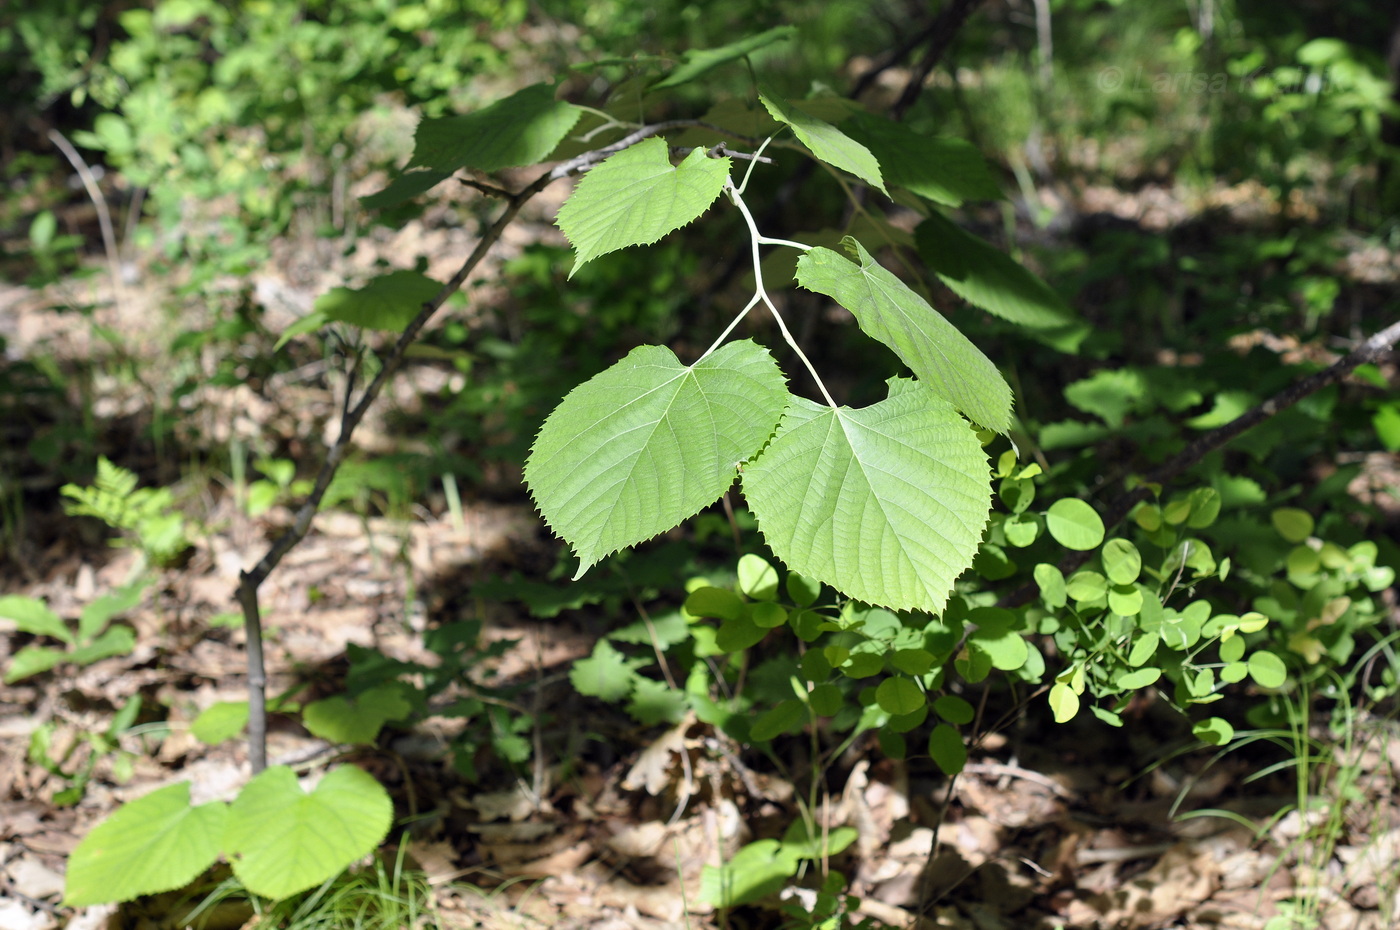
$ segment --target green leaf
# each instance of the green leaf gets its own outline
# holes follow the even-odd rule
[[[961,772],[966,765],[967,757],[966,746],[959,732],[953,727],[945,723],[939,723],[932,731],[929,738],[929,755],[946,775],[952,776]]]
[[[1192,731],[1195,736],[1207,745],[1218,746],[1228,743],[1234,736],[1234,727],[1227,721],[1218,717],[1211,717],[1194,725]]]
[[[844,705],[844,697],[841,691],[835,684],[823,683],[813,687],[808,697],[813,712],[819,716],[830,717],[838,713]]]
[[[404,720],[413,709],[395,684],[383,684],[352,698],[341,694],[309,703],[303,708],[303,721],[309,733],[335,743],[373,744],[385,723],[395,720]]]
[[[795,572],[788,572],[785,584],[788,594],[794,605],[801,607],[810,607],[820,596],[821,586],[819,582],[805,577]]]
[[[776,603],[764,601],[753,605],[749,616],[752,622],[760,628],[769,629],[775,628],[786,623],[788,618],[788,613],[786,609]]]
[[[846,849],[859,838],[859,832],[854,827],[840,827],[828,830],[817,824],[816,835],[812,835],[808,825],[802,818],[796,818],[784,832],[782,842],[785,852],[802,859],[817,860],[838,855]]]
[[[807,712],[803,703],[794,699],[788,699],[758,716],[750,732],[750,739],[761,742],[769,740],[799,725],[804,721]]]
[[[576,661],[569,674],[570,680],[578,694],[596,697],[609,702],[621,700],[632,691],[636,674],[634,668],[640,663],[634,660],[629,661],[606,640],[599,640],[589,658]]]
[[[881,682],[876,691],[876,700],[880,707],[891,715],[911,714],[925,705],[926,699],[922,690],[911,679],[900,677],[892,677]]]
[[[1281,658],[1273,653],[1260,651],[1254,653],[1249,657],[1248,664],[1249,675],[1260,687],[1272,689],[1280,688],[1284,684],[1287,674],[1286,666]]]
[[[1106,579],[1097,572],[1086,570],[1081,570],[1070,577],[1066,583],[1067,596],[1079,604],[1101,601],[1106,597],[1108,589]]]
[[[38,636],[48,636],[73,645],[76,640],[75,635],[59,616],[47,607],[44,602],[33,598],[14,595],[0,596],[0,618],[14,620],[19,631]]]
[[[918,676],[927,673],[932,667],[934,659],[933,653],[921,648],[907,648],[895,651],[891,657],[891,665],[896,669],[912,676]]]
[[[1106,576],[1116,585],[1131,585],[1137,581],[1142,567],[1142,558],[1136,546],[1128,540],[1116,538],[1107,541],[1103,546],[1101,557]]]
[[[314,311],[293,322],[283,330],[273,348],[274,352],[280,351],[281,348],[293,339],[303,334],[315,332],[328,324],[331,319],[324,313]]]
[[[1067,548],[1080,551],[1090,550],[1100,545],[1104,536],[1104,524],[1096,511],[1086,502],[1073,498],[1064,498],[1053,503],[1046,513],[1047,530],[1056,541]]]
[[[716,635],[716,644],[724,653],[739,653],[762,641],[771,628],[759,625],[746,615],[722,621]]]
[[[1130,690],[1134,691],[1154,685],[1161,678],[1161,669],[1149,667],[1121,673],[1117,676],[1115,683],[1117,687],[1123,690]]]
[[[690,707],[687,695],[682,691],[671,688],[664,682],[638,676],[631,700],[626,704],[626,710],[632,717],[645,726],[679,722]]]
[[[1102,370],[1089,377],[1070,384],[1064,390],[1065,400],[1078,409],[1101,418],[1110,426],[1116,429],[1122,426],[1128,414],[1140,408],[1148,395],[1148,385],[1142,373],[1134,368]]]
[[[1252,407],[1258,401],[1254,394],[1244,391],[1224,391],[1215,395],[1212,410],[1185,421],[1188,426],[1199,430],[1216,429],[1233,421]]]
[[[207,708],[197,716],[190,726],[191,733],[200,741],[209,745],[214,745],[238,735],[247,724],[249,713],[249,705],[245,700],[235,702],[218,702]]]
[[[955,695],[942,695],[933,702],[934,712],[940,717],[950,723],[960,725],[971,723],[975,715],[975,711],[972,705],[964,699]]]
[[[1003,433],[1009,428],[1012,395],[1010,387],[988,358],[925,300],[876,262],[859,242],[847,236],[842,242],[859,258],[859,266],[831,250],[819,247],[809,250],[798,260],[797,277],[801,286],[832,298],[853,313],[863,331],[891,348],[923,384],[979,424]]]
[[[1187,526],[1196,529],[1206,528],[1212,525],[1218,517],[1222,504],[1221,495],[1212,487],[1202,487],[1192,491],[1188,497],[1191,507],[1191,511],[1187,521]]]
[[[361,289],[335,288],[316,300],[313,315],[322,315],[326,320],[343,322],[363,328],[401,333],[423,309],[423,305],[434,299],[442,288],[441,284],[416,272],[400,270],[374,279]]]
[[[505,168],[534,164],[546,158],[573,127],[583,112],[571,104],[555,100],[553,86],[541,83],[525,88],[478,111],[464,115],[422,120],[415,133],[415,148],[410,167],[422,167],[450,173],[462,168],[470,168],[489,173]]]
[[[865,112],[856,112],[841,124],[842,130],[869,150],[877,160],[887,185],[903,187],[933,202],[956,207],[969,200],[997,200],[1002,198],[1002,193],[985,160],[975,147],[962,139],[926,136],[913,131],[904,124]]]
[[[727,63],[744,57],[766,46],[795,37],[797,33],[796,27],[788,25],[776,27],[713,49],[694,49],[685,53],[680,64],[650,88],[654,91],[681,85],[697,79],[715,68]]]
[[[767,351],[748,340],[729,344],[691,366],[684,366],[663,346],[643,346],[573,391],[555,408],[541,429],[525,466],[525,478],[537,505],[550,526],[573,547],[581,562],[575,578],[609,553],[643,541],[674,526],[716,500],[733,482],[737,466],[755,453],[772,432],[788,399],[781,372]]]
[[[114,626],[104,631],[100,636],[72,651],[68,658],[77,664],[85,666],[109,657],[128,654],[135,648],[135,631],[126,626]]]
[[[1400,404],[1394,403],[1388,403],[1380,407],[1372,417],[1372,425],[1382,445],[1387,451],[1394,452],[1400,451]]]
[[[1078,713],[1080,702],[1079,696],[1072,687],[1063,682],[1058,682],[1050,688],[1048,699],[1056,723],[1065,723],[1072,719]]]
[[[1003,524],[1003,531],[1010,545],[1020,548],[1031,546],[1039,535],[1040,523],[1033,515],[1025,514],[1018,514],[1006,520]]]
[[[1108,608],[1116,615],[1127,617],[1135,616],[1140,612],[1144,602],[1144,596],[1140,588],[1136,585],[1113,585],[1107,590]]]
[[[721,867],[704,865],[701,875],[701,900],[717,908],[726,909],[754,901],[779,891],[788,879],[796,873],[800,859],[798,855],[775,839],[763,839],[745,846]]]
[[[56,648],[30,645],[22,648],[13,656],[5,672],[4,683],[10,684],[49,670],[69,659],[69,654]]]
[[[182,782],[156,790],[123,806],[96,827],[75,848],[68,861],[63,904],[72,908],[102,903],[128,901],[142,895],[158,893],[179,888],[191,882],[216,861],[229,811],[223,802],[191,807],[189,782]]]
[[[410,170],[393,177],[385,188],[375,193],[360,198],[361,205],[367,210],[377,210],[391,207],[415,198],[426,192],[451,176],[452,171],[428,170]]]
[[[709,158],[704,150],[697,147],[677,166],[671,166],[667,142],[654,136],[612,155],[586,174],[558,213],[557,224],[577,251],[570,277],[585,263],[604,254],[632,246],[653,243],[703,214],[721,193],[729,172],[730,158]]]
[[[991,506],[986,457],[974,433],[952,408],[927,391],[909,391],[860,410],[826,407],[795,397],[771,442],[742,474],[744,493],[769,545],[790,569],[821,581],[859,600],[898,609],[941,610],[956,577],[972,562]]]
[[[888,195],[881,177],[880,165],[870,150],[829,123],[803,112],[791,103],[769,94],[760,94],[760,100],[774,119],[791,127],[798,140],[819,159],[864,181]]]
[[[776,599],[778,584],[778,573],[765,559],[750,553],[742,556],[737,565],[738,590],[751,599],[770,601]]]
[[[690,593],[683,604],[685,609],[691,616],[724,619],[735,619],[745,616],[746,606],[740,597],[728,588],[702,587]]]
[[[1160,643],[1160,636],[1156,633],[1146,633],[1135,640],[1128,658],[1128,664],[1133,667],[1140,667],[1153,658]]]
[[[393,819],[393,804],[382,786],[362,769],[347,765],[329,771],[309,795],[301,789],[290,767],[272,766],[251,779],[231,806],[223,839],[224,851],[232,863],[234,874],[250,892],[278,900],[325,882],[374,849],[387,834]]]
[[[990,658],[993,667],[1005,671],[1012,671],[1021,667],[1029,657],[1029,647],[1021,632],[1015,628],[1016,618],[1010,611],[998,608],[977,608],[968,619],[979,627],[969,635],[968,642],[982,650]]]
[[[1306,511],[1295,508],[1278,508],[1271,513],[1271,522],[1278,533],[1289,542],[1297,544],[1303,543],[1312,535],[1314,528],[1314,522],[1312,516]]]
[[[965,301],[1013,323],[1033,329],[1052,329],[1076,325],[1078,321],[1074,313],[1055,291],[1008,255],[979,238],[964,231],[940,214],[934,211],[915,229],[915,239],[920,256],[948,287]]]
[[[1047,563],[1039,563],[1034,567],[1033,575],[1040,592],[1040,596],[1044,604],[1052,610],[1065,606],[1067,602],[1066,580],[1062,572],[1057,566]]]

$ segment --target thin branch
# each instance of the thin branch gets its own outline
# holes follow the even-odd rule
[[[1222,447],[1249,429],[1262,423],[1321,389],[1341,380],[1361,365],[1378,361],[1400,341],[1400,320],[1368,338],[1352,351],[1326,368],[1292,383],[1271,397],[1230,422],[1198,437],[1178,453],[1143,477],[1137,487],[1111,502],[1103,514],[1103,521],[1107,529],[1115,527],[1140,503],[1151,498],[1156,487],[1168,484],[1205,458],[1208,454]],[[1026,603],[1036,596],[1038,588],[1032,581],[1001,600],[1000,607],[1015,607]],[[1058,565],[1062,573],[1068,575],[1086,562],[1092,552],[1071,552]]]
[[[980,0],[955,0],[946,7],[926,26],[886,53],[881,58],[858,77],[849,94],[852,99],[857,99],[873,85],[880,75],[902,61],[913,51],[926,43],[931,43],[925,58],[931,58],[927,65],[930,70],[942,56],[956,34]],[[968,8],[957,17],[954,10],[960,3]],[[923,86],[921,78],[918,86]]]
[[[554,181],[588,170],[609,155],[670,129],[694,127],[718,128],[696,120],[672,120],[642,127],[609,145],[580,155],[554,166],[518,193],[509,195],[505,208],[455,274],[419,312],[399,336],[376,375],[352,407],[348,385],[338,436],[327,454],[310,493],[297,512],[291,525],[276,539],[253,569],[241,572],[237,598],[243,610],[247,644],[249,705],[249,761],[254,775],[266,768],[266,674],[258,589],[287,554],[306,537],[325,494],[351,448],[352,435],[391,377],[396,373],[423,327],[450,297],[457,292],[529,200]]]
[[[891,108],[891,117],[899,121],[908,109],[915,102],[932,70],[940,61],[971,14],[983,0],[951,0],[941,11],[929,30],[929,40],[922,57],[910,77],[899,97]]]
[[[92,171],[80,154],[57,129],[49,129],[48,136],[73,166],[96,210],[112,283],[114,303],[119,306],[123,304],[124,292],[117,241],[110,213],[102,192]]]

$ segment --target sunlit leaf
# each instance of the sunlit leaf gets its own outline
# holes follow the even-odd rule
[[[849,237],[843,242],[858,258],[859,265],[826,248],[813,248],[798,261],[798,281],[803,287],[827,295],[852,312],[863,331],[891,348],[924,385],[981,425],[1003,433],[1009,428],[1012,393],[1004,378],[986,356],[920,296],[876,262],[858,241]]]
[[[680,64],[664,77],[652,86],[651,90],[659,90],[684,84],[697,79],[715,68],[748,55],[753,52],[777,42],[787,40],[796,36],[797,30],[795,26],[785,24],[713,49],[692,49],[685,53]]]
[[[192,881],[216,861],[228,816],[228,806],[220,802],[191,807],[189,782],[180,782],[152,792],[121,807],[91,831],[72,852],[67,865],[64,904],[75,908],[99,903],[128,901],[140,896],[179,888]]]
[[[290,768],[275,765],[256,776],[245,786],[230,808],[223,844],[236,876],[250,892],[278,900],[325,882],[374,849],[386,835],[393,819],[393,805],[385,789],[371,776],[355,766],[345,765],[328,772],[310,794],[302,790]]]
[[[766,449],[745,468],[742,478],[745,495],[771,548],[788,567],[868,603],[903,609],[941,610],[956,577],[970,564],[978,546],[990,506],[986,456],[972,431],[952,408],[928,391],[907,391],[860,410],[826,407],[795,398]]]
[[[544,422],[525,466],[525,479],[539,509],[550,526],[573,547],[581,562],[576,577],[609,553],[643,541],[674,526],[715,501],[733,483],[739,464],[750,458],[771,434],[788,398],[781,372],[767,351],[748,340],[728,344],[691,366],[682,365],[670,350],[659,346],[641,346],[610,368],[574,389]]]
[[[774,95],[760,93],[760,100],[773,118],[791,127],[798,140],[822,161],[849,173],[888,194],[881,176],[880,165],[870,150],[831,124],[804,111]]]
[[[576,257],[570,277],[586,262],[610,252],[633,246],[653,243],[703,214],[721,193],[729,171],[730,158],[709,158],[703,150],[696,148],[677,166],[672,166],[666,141],[652,136],[609,157],[586,174],[558,214],[557,223],[575,249]]]

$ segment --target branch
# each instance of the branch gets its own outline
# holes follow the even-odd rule
[[[258,589],[285,556],[305,538],[328,488],[350,450],[352,435],[391,377],[398,371],[409,349],[428,321],[461,286],[499,239],[527,202],[552,182],[587,170],[610,155],[668,129],[706,125],[693,120],[675,120],[644,126],[608,146],[587,152],[553,167],[515,195],[492,188],[489,193],[506,194],[508,204],[452,278],[425,305],[401,333],[379,371],[352,407],[348,385],[338,436],[328,452],[311,491],[295,515],[292,524],[274,542],[253,569],[241,572],[237,598],[243,610],[248,654],[249,724],[249,761],[254,775],[266,768],[266,678]]]
[[[929,41],[922,58],[914,70],[899,97],[891,108],[892,119],[899,120],[920,94],[929,75],[939,62],[966,21],[982,0],[950,0],[929,28]]]
[[[1389,352],[1400,338],[1400,320],[1371,336],[1345,356],[1326,368],[1295,381],[1268,399],[1228,423],[1198,437],[1178,453],[1144,476],[1138,486],[1111,502],[1103,514],[1104,527],[1111,529],[1123,521],[1137,504],[1153,496],[1153,487],[1167,484],[1201,461],[1208,454],[1222,447],[1249,429],[1269,419],[1321,389],[1341,380],[1361,365],[1375,362]],[[1000,601],[999,606],[1012,607],[1023,605],[1035,597],[1038,589],[1032,581]],[[1091,552],[1071,552],[1059,564],[1060,571],[1067,576],[1086,562]]]
[[[903,60],[912,52],[926,42],[930,43],[929,48],[919,66],[923,73],[912,92],[916,96],[928,74],[941,58],[954,37],[973,10],[983,0],[953,0],[929,24],[883,55],[880,61],[872,65],[858,77],[849,94],[852,99],[857,99],[873,85],[880,75]],[[895,112],[894,118],[899,119],[904,109]],[[901,97],[911,92],[907,85]]]

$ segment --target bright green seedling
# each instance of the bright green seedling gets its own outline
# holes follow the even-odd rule
[[[68,483],[60,489],[61,494],[72,500],[64,506],[69,515],[94,517],[123,533],[123,538],[113,544],[139,548],[152,561],[158,564],[167,564],[189,547],[184,516],[175,508],[172,492],[167,488],[137,488],[137,475],[99,456],[94,484],[88,488]]]
[[[236,877],[251,893],[278,900],[321,884],[373,850],[388,832],[393,816],[392,802],[378,781],[352,765],[328,772],[310,793],[304,792],[290,769],[274,765],[250,781],[231,804],[219,802],[191,806],[188,782],[162,788],[122,807],[90,832],[73,852],[68,865],[64,902],[72,907],[120,901],[182,887],[213,865],[221,855],[230,862]]]
[[[37,599],[13,595],[0,598],[0,618],[12,620],[19,632],[59,641],[60,646],[41,644],[27,645],[16,652],[5,668],[4,679],[6,683],[13,683],[49,670],[67,661],[83,667],[108,657],[129,654],[135,645],[135,632],[128,626],[111,624],[112,620],[128,611],[139,603],[149,580],[140,580],[118,591],[97,598],[82,610],[75,625],[65,621]]]

